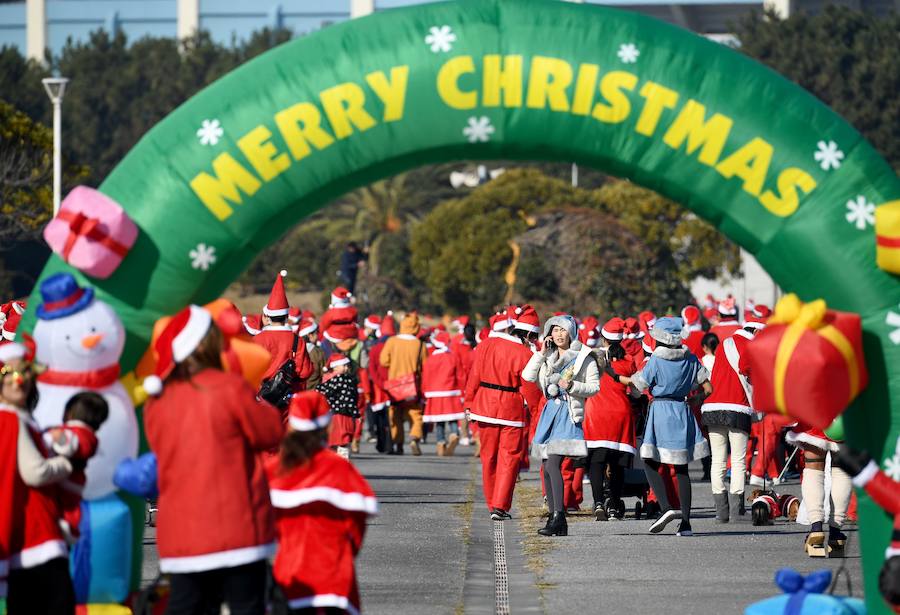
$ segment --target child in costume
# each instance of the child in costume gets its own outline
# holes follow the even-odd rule
[[[93,392],[86,391],[75,395],[66,403],[63,416],[64,425],[47,429],[44,433],[45,444],[57,454],[65,456],[71,461],[73,470],[68,479],[60,483],[59,499],[63,515],[60,521],[60,526],[67,540],[72,544],[78,540],[81,515],[81,506],[82,494],[86,480],[85,471],[88,460],[96,454],[98,443],[96,432],[108,416],[108,404],[102,396]]]
[[[774,491],[755,489],[750,496],[752,522],[754,526],[767,525],[773,525],[775,519],[782,516],[791,521],[796,521],[800,502],[796,496],[789,494],[778,494]]]
[[[294,396],[289,406],[288,433],[282,442],[279,454],[267,460],[266,469],[270,490],[270,498],[275,511],[278,548],[273,567],[273,576],[284,597],[279,613],[309,613],[335,609],[358,614],[361,608],[354,563],[362,545],[367,517],[378,513],[378,503],[368,483],[350,463],[322,445],[331,416],[326,399],[317,391],[305,391]]]
[[[356,429],[356,421],[359,417],[358,400],[358,383],[349,358],[339,353],[334,353],[328,358],[327,371],[322,382],[315,389],[325,396],[334,414],[334,418],[329,434],[328,445],[340,455],[346,459],[350,454],[350,445]]]
[[[693,535],[690,523],[691,491],[688,464],[710,454],[709,446],[685,400],[689,393],[697,386],[702,386],[705,394],[712,393],[708,372],[682,342],[683,320],[676,317],[665,317],[657,320],[650,333],[657,346],[644,368],[632,377],[620,376],[620,382],[634,385],[638,391],[648,391],[653,396],[640,451],[645,463],[645,473],[662,509],[662,514],[649,528],[650,533],[659,533],[670,522],[677,519],[682,520],[677,535],[688,536]],[[676,471],[681,510],[674,510],[670,505],[662,478],[658,472],[661,463],[673,464]]]
[[[459,441],[459,430],[458,421],[465,418],[462,396],[462,391],[465,386],[465,374],[460,358],[451,351],[451,337],[446,331],[438,331],[433,335],[431,340],[435,350],[424,364],[422,374],[422,389],[426,402],[424,422],[435,424],[438,456],[452,456]]]
[[[600,392],[588,400],[585,407],[584,436],[588,450],[588,469],[594,500],[594,512],[596,520],[621,519],[624,507],[621,503],[626,468],[631,466],[636,450],[634,415],[626,385],[619,383],[619,376],[632,376],[635,372],[635,364],[628,356],[621,343],[625,334],[625,324],[621,318],[612,318],[601,328],[601,338],[605,348],[606,359],[600,382]],[[609,498],[603,502],[603,490],[607,469],[609,470]]]

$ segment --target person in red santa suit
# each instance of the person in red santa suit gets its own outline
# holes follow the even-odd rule
[[[296,333],[300,339],[300,343],[305,344],[307,354],[312,365],[312,372],[306,382],[306,389],[313,389],[321,382],[326,360],[324,352],[318,343],[318,325],[314,319],[308,316],[302,316]]]
[[[745,514],[746,453],[752,418],[754,414],[746,348],[756,333],[765,327],[765,320],[751,315],[743,328],[739,329],[720,343],[716,350],[713,370],[710,379],[713,391],[701,406],[702,424],[707,428],[712,456],[711,469],[711,486],[716,508],[716,520],[721,523],[742,521]],[[729,450],[731,466],[730,486],[726,489],[725,480]]]
[[[709,332],[715,334],[721,342],[732,335],[737,331],[741,329],[739,310],[733,297],[730,296],[718,304],[717,310],[718,322],[710,328]]]
[[[16,333],[23,314],[25,310],[25,306],[24,302],[12,301],[4,306],[6,312],[0,312],[3,316],[0,326],[0,344],[16,341]]]
[[[324,339],[334,344],[341,342],[345,337],[336,338],[329,334],[329,329],[334,325],[346,325],[351,324],[356,328],[358,325],[358,310],[353,304],[354,297],[345,287],[337,287],[332,291],[329,307],[325,312],[319,322],[320,332]]]
[[[893,516],[893,529],[890,542],[885,554],[885,562],[879,574],[879,591],[894,613],[900,613],[900,484],[883,472],[867,452],[855,450],[842,443],[833,453],[833,464],[852,478],[852,485],[862,489],[888,514]],[[895,459],[900,458],[900,440],[898,440]]]
[[[349,462],[321,445],[331,417],[327,402],[319,392],[305,391],[293,397],[289,406],[288,433],[282,441],[279,454],[266,462],[271,501],[275,511],[278,548],[273,567],[273,576],[283,596],[273,613],[361,613],[361,604],[354,562],[362,546],[367,518],[378,513],[377,499],[369,484]]]
[[[438,456],[452,456],[459,441],[459,421],[465,418],[462,395],[466,382],[460,358],[451,351],[451,338],[447,332],[439,331],[430,338],[435,350],[424,364],[422,375],[422,390],[426,403],[423,421],[435,425]]]
[[[704,353],[702,347],[702,341],[705,335],[702,324],[702,315],[700,310],[697,306],[691,305],[687,305],[681,311],[681,316],[685,323],[685,330],[686,336],[683,342],[697,358],[702,360]]]
[[[503,521],[511,518],[509,511],[525,445],[526,409],[526,393],[528,406],[536,409],[541,407],[540,395],[534,395],[535,387],[523,387],[522,372],[533,354],[525,340],[529,334],[539,330],[539,319],[532,306],[523,306],[516,325],[505,315],[501,319],[509,327],[504,331],[494,330],[486,340],[478,345],[464,395],[469,420],[477,423],[484,495],[492,519]]]
[[[157,534],[160,571],[171,575],[171,591],[167,614],[197,613],[224,600],[233,615],[265,613],[266,559],[274,553],[274,519],[260,453],[277,447],[284,430],[279,412],[268,403],[257,401],[256,394],[239,373],[222,371],[223,335],[206,310],[192,304],[173,316],[153,345],[157,360],[155,373],[144,380],[144,387],[150,395],[144,410],[145,431],[150,448],[157,454],[159,495]]]
[[[57,498],[57,484],[69,477],[73,469],[69,460],[61,456],[48,457],[41,436],[31,415],[37,404],[36,374],[42,367],[33,363],[33,353],[17,342],[0,345],[0,473],[0,599],[5,598],[9,614],[43,613],[54,615],[73,615],[75,608],[75,593],[70,575],[66,545],[59,525],[60,513]]]
[[[263,374],[263,381],[273,377],[287,361],[294,360],[296,378],[292,388],[295,393],[304,389],[306,380],[312,375],[314,367],[307,353],[306,345],[300,341],[288,323],[289,307],[284,287],[283,279],[288,273],[283,269],[276,278],[268,301],[263,310],[263,329],[259,334],[253,337],[253,341],[267,350],[271,356],[270,368]]]
[[[634,414],[627,391],[628,387],[618,381],[620,376],[632,376],[638,369],[627,356],[621,342],[624,336],[624,321],[616,316],[603,325],[601,333],[606,356],[605,366],[601,373],[600,392],[586,401],[584,424],[584,436],[588,451],[588,469],[594,501],[594,514],[598,521],[623,519],[624,506],[621,499],[624,486],[625,469],[630,467],[637,452],[635,434]],[[604,501],[603,495],[607,469],[609,469],[609,498]]]

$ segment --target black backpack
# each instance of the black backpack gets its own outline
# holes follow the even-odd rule
[[[262,382],[257,396],[268,402],[277,408],[283,410],[289,405],[294,386],[297,382],[295,358],[298,346],[299,336],[294,334],[291,356],[272,377]]]

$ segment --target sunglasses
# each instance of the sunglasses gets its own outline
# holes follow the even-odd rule
[[[27,378],[32,380],[36,373],[31,364],[23,368],[16,369],[11,366],[7,365],[0,368],[0,378],[4,378],[10,374],[18,385],[22,385]]]

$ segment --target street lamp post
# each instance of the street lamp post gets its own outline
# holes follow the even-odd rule
[[[61,105],[69,79],[60,77],[42,78],[43,84],[53,106],[53,209],[54,217],[58,212],[61,199]]]

